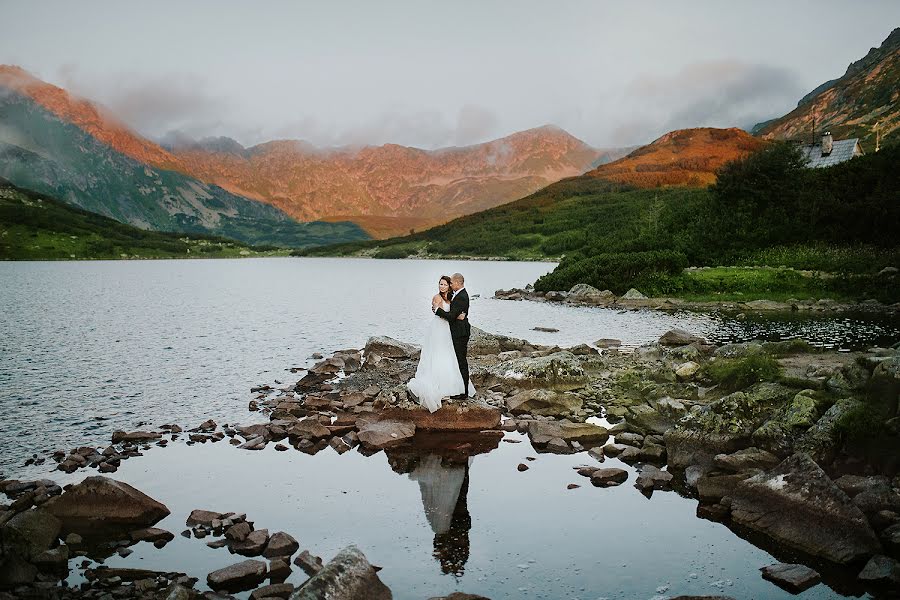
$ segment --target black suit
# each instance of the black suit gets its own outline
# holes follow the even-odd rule
[[[441,306],[436,309],[435,314],[448,320],[452,339],[459,366],[460,371],[464,384],[463,388],[464,394],[468,394],[469,371],[466,354],[471,331],[471,327],[468,319],[469,309],[469,297],[464,287],[452,297],[449,311],[444,311]],[[457,319],[462,312],[467,316],[461,320]]]

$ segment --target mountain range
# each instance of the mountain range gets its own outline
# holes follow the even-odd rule
[[[812,139],[813,131],[831,130],[836,137],[859,136],[867,153],[874,150],[874,124],[879,123],[882,144],[893,144],[900,136],[900,27],[877,48],[849,66],[845,74],[812,90],[789,115],[757,125],[754,137],[739,129],[694,128],[670,132],[644,147],[602,150],[592,147],[559,128],[547,125],[474,146],[427,150],[393,144],[359,147],[319,148],[299,140],[277,140],[247,147],[228,137],[193,140],[176,134],[159,143],[141,136],[101,106],[34,77],[18,67],[0,65],[0,175],[14,184],[144,229],[228,236],[250,244],[274,244],[297,247],[393,236],[421,230],[523,198],[555,182],[587,173],[588,177],[640,188],[681,186],[702,187],[714,182],[717,168],[762,146],[765,139]]]
[[[596,150],[559,128],[547,125],[474,146],[425,150],[392,144],[354,148],[317,148],[300,140],[277,140],[246,148],[230,138],[214,138],[197,141],[174,136],[163,146],[138,135],[102,107],[38,79],[18,67],[0,66],[0,124],[0,142],[29,150],[15,141],[32,137],[35,113],[42,113],[44,122],[55,120],[72,127],[66,131],[74,138],[85,136],[106,147],[106,152],[174,178],[188,177],[195,181],[188,188],[202,188],[206,194],[238,198],[269,205],[299,221],[353,221],[378,237],[427,227],[520,198],[560,179],[578,175],[595,166],[622,156],[627,150]],[[21,179],[21,169],[12,168],[9,148],[0,172],[23,187],[34,182]],[[139,219],[129,214],[132,224],[154,227],[172,226],[156,218]],[[120,218],[125,207],[120,203],[113,211],[108,202],[101,207],[106,215]],[[47,168],[36,177],[47,179]],[[47,186],[37,186],[44,193]]]

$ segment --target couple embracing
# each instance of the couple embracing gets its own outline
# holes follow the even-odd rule
[[[471,328],[468,320],[469,300],[463,275],[456,273],[450,277],[442,275],[438,284],[438,292],[432,299],[432,311],[435,315],[429,324],[423,340],[421,354],[415,377],[408,382],[407,387],[418,399],[420,404],[433,413],[440,407],[442,398],[463,399],[476,393],[470,378],[466,354]]]

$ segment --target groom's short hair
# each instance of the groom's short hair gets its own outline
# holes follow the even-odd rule
[[[452,280],[455,280],[461,283],[464,283],[464,276],[460,273],[454,273],[451,277]]]

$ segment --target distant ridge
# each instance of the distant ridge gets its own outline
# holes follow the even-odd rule
[[[673,131],[613,162],[600,166],[586,174],[589,176],[643,188],[666,186],[680,186],[703,187],[715,182],[715,171],[727,162],[742,157],[765,144],[741,129],[694,128]]]

